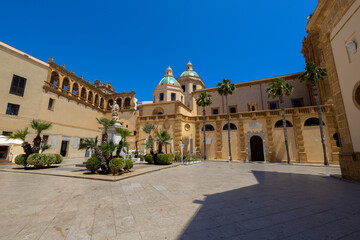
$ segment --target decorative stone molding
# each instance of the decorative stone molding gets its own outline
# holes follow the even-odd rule
[[[265,137],[265,133],[262,129],[261,131],[248,131],[247,134],[247,142],[246,151],[249,157],[249,161],[251,161],[251,148],[250,141],[251,137],[256,136],[262,137],[261,138],[263,143],[263,147],[264,161],[265,163],[267,160],[267,156],[266,152],[268,151],[268,146],[266,146]]]

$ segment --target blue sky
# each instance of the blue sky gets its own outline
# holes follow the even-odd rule
[[[93,1],[8,1],[2,3],[0,40],[46,62],[53,55],[56,64],[65,64],[69,71],[75,70],[76,76],[84,75],[84,79],[93,82],[97,79],[111,83],[118,92],[134,90],[139,101],[152,99],[153,90],[165,74],[165,70],[170,64],[176,78],[184,71],[189,60],[193,63],[194,69],[205,82],[207,87],[213,87],[225,77],[235,83],[303,71],[304,61],[301,53],[302,41],[305,35],[306,17],[313,12],[317,4],[317,0],[259,0],[255,1],[235,0],[185,0],[173,1],[169,0]]]

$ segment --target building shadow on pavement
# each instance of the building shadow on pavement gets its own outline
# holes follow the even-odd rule
[[[254,185],[229,191],[206,196],[204,201],[193,201],[202,206],[177,239],[207,239],[286,239],[360,239],[360,185],[351,182],[341,181],[324,176],[260,171],[251,171],[259,183]]]

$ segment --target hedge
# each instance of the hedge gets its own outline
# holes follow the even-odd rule
[[[174,155],[172,154],[158,154],[157,157],[157,164],[160,165],[167,165],[171,164],[174,159]]]
[[[145,161],[150,164],[153,164],[154,162],[153,156],[151,154],[147,154],[145,157]]]
[[[121,158],[115,158],[111,160],[109,164],[110,169],[112,170],[113,174],[118,173],[119,170],[120,172],[122,168],[123,169],[126,165],[125,160]]]
[[[40,168],[46,166],[50,166],[51,164],[55,164],[56,160],[56,158],[55,154],[46,154],[32,153],[34,154],[30,154],[27,160],[27,164],[30,165],[32,165],[36,168]]]
[[[63,158],[64,157],[59,154],[55,154],[56,160],[55,159],[55,164],[59,164],[62,163],[63,159]]]
[[[125,165],[124,169],[127,170],[131,170],[129,169],[133,168],[133,161],[130,159],[126,159],[125,161]]]
[[[96,157],[91,157],[87,160],[86,164],[86,168],[92,172],[93,173],[100,168],[101,164],[100,160]]]
[[[27,164],[26,165],[27,155],[25,154],[20,154],[22,155],[17,155],[15,158],[15,164],[24,166],[25,168]]]

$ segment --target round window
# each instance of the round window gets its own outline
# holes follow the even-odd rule
[[[185,124],[184,128],[185,128],[186,131],[189,131],[190,129],[190,125],[189,124]]]
[[[355,106],[360,109],[360,81],[355,85],[353,93],[353,98]]]

